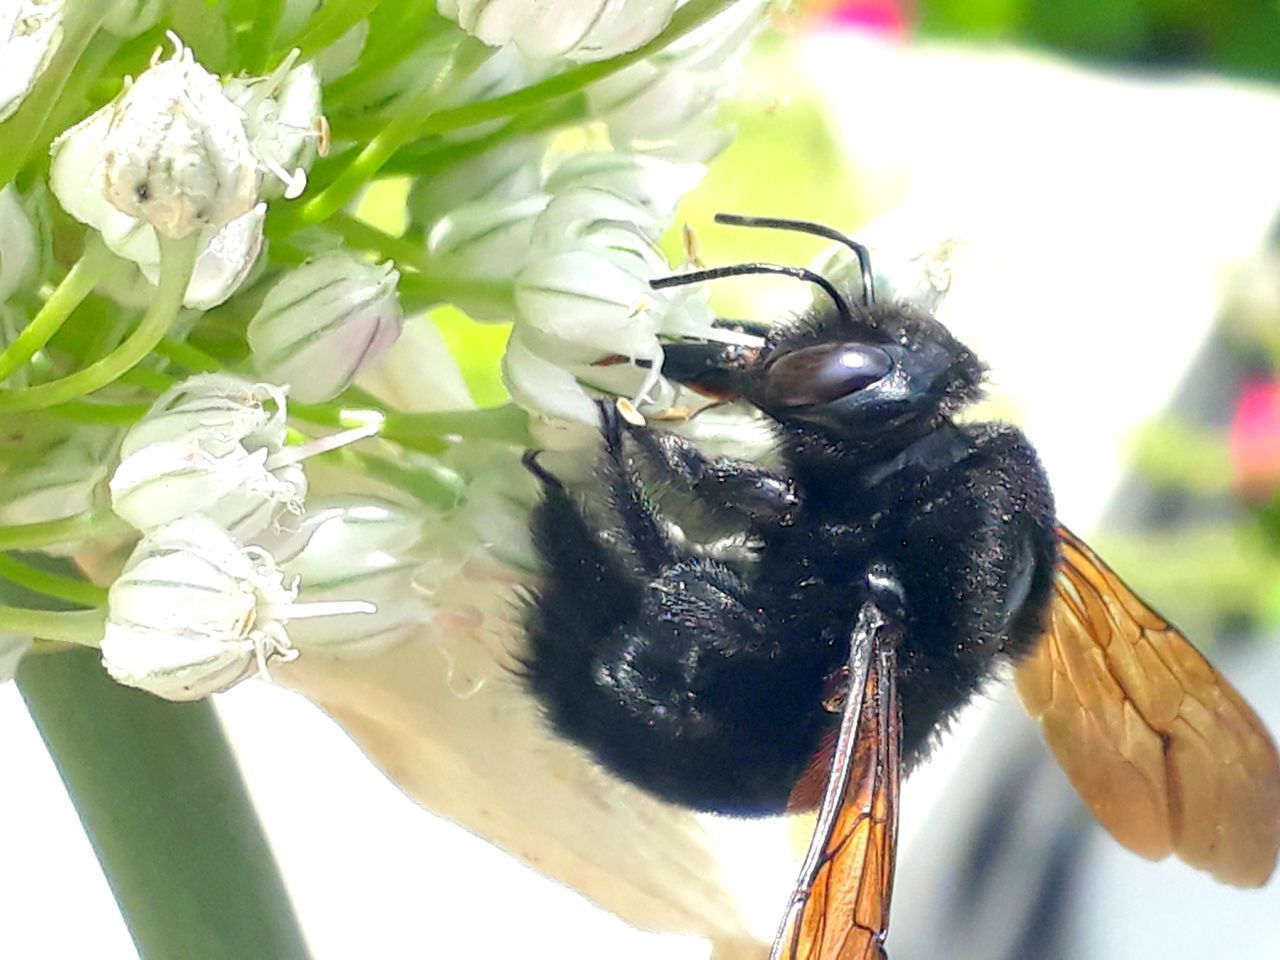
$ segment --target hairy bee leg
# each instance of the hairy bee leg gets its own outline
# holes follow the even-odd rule
[[[617,522],[634,549],[640,571],[649,576],[656,575],[666,566],[681,558],[664,531],[639,478],[626,458],[624,425],[616,406],[611,401],[600,401],[599,406],[605,455],[601,470],[609,493],[610,505]]]
[[[748,462],[708,456],[689,440],[674,434],[646,429],[634,429],[629,433],[645,459],[666,479],[677,482],[702,505],[717,514],[745,516],[756,523],[785,523],[791,519],[800,501],[793,480]]]

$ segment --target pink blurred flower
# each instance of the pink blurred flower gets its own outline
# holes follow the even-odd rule
[[[1244,383],[1229,431],[1229,445],[1235,489],[1248,500],[1269,499],[1280,485],[1280,383],[1275,380],[1250,379]]]
[[[911,21],[911,5],[905,0],[832,0],[813,4],[816,23],[820,29],[849,29],[894,38],[905,36]]]

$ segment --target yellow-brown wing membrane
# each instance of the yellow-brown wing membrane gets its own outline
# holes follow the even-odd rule
[[[901,732],[901,723],[896,691],[896,656],[879,611],[870,604],[864,607],[851,644],[848,690],[815,831],[770,960],[877,960],[886,956],[882,945],[887,930],[896,848]]]
[[[1039,718],[1047,742],[1076,789],[1102,824],[1125,846],[1151,860],[1172,854],[1226,883],[1250,887],[1264,884],[1275,866],[1280,840],[1280,767],[1274,743],[1251,708],[1178,631],[1138,599],[1102,560],[1067,529],[1059,526],[1061,557],[1046,633],[1034,653],[1016,669],[1016,685],[1028,712]]]

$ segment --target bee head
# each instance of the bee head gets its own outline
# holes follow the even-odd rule
[[[983,367],[976,357],[930,314],[906,304],[877,304],[869,253],[865,247],[826,227],[801,221],[718,215],[717,222],[794,230],[837,240],[856,253],[861,273],[860,289],[847,295],[826,278],[801,268],[755,263],[716,268],[655,281],[656,288],[750,273],[782,274],[813,283],[824,291],[832,306],[775,329],[762,347],[748,348],[711,343],[684,343],[668,345],[663,370],[669,378],[722,400],[744,399],[793,432],[814,434],[845,447],[851,442],[882,442],[896,435],[906,439],[931,428],[980,396]]]

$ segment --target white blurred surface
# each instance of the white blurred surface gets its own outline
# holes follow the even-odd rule
[[[944,316],[993,368],[999,394],[1042,452],[1067,522],[1085,530],[1095,521],[1122,468],[1125,443],[1133,429],[1164,406],[1214,317],[1221,270],[1257,245],[1280,203],[1280,96],[1215,81],[1149,82],[1099,74],[1019,54],[883,48],[846,33],[809,40],[802,61],[828,100],[852,163],[850,186],[904,212],[923,245],[951,233],[965,236],[971,250]],[[420,812],[370,765],[342,732],[298,696],[254,682],[217,700],[316,958],[556,955],[562,958],[701,958],[707,950],[699,941],[639,934],[453,826]],[[4,956],[130,958],[134,952],[77,819],[11,684],[0,689],[0,769],[6,771],[0,805],[6,832],[0,879]],[[791,873],[782,826],[730,824],[721,829],[757,930],[772,930]],[[946,818],[939,813],[941,783],[964,752],[957,741],[905,789],[903,873]],[[1158,881],[1135,859],[1134,884]],[[954,740],[973,739],[982,728],[968,722]]]

